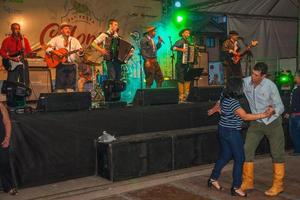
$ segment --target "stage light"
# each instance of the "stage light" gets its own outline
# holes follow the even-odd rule
[[[175,1],[175,3],[174,4],[176,8],[180,8],[181,6],[181,2],[179,1]]]
[[[280,93],[283,94],[286,92],[288,94],[293,88],[294,82],[294,78],[291,72],[281,71],[283,72],[280,72],[276,75],[275,82],[278,88]]]
[[[180,23],[182,22],[184,18],[182,17],[184,16],[178,15],[176,18],[177,22]]]

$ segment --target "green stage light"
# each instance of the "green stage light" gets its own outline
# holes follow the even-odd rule
[[[184,19],[183,16],[179,15],[176,17],[178,23],[181,23],[183,20]]]

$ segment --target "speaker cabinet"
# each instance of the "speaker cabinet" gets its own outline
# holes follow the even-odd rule
[[[117,141],[110,143],[97,143],[97,163],[98,168],[97,170],[99,175],[112,181],[117,181],[129,179],[172,170],[172,137],[154,136],[148,136],[136,135],[134,136],[124,137],[120,137]]]
[[[191,88],[188,98],[188,101],[193,102],[200,102],[215,101],[219,100],[221,92],[223,91],[223,87],[221,86],[209,86],[207,87],[195,87]]]
[[[145,106],[154,105],[173,104],[177,104],[178,102],[178,89],[176,88],[158,88],[156,89],[138,89],[136,93],[133,101],[133,105],[136,106]]]
[[[51,93],[53,88],[52,89],[51,73],[49,69],[44,67],[29,67],[30,87],[32,89],[32,93],[31,94],[27,99],[29,101],[37,101],[41,93]]]
[[[50,112],[55,111],[67,111],[82,110],[86,110],[90,108],[91,106],[91,96],[90,92],[72,92],[68,93],[41,93],[38,101],[37,110],[42,111]]]

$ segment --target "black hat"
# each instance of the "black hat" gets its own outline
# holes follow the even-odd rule
[[[236,31],[231,31],[230,30],[229,35],[238,35],[240,34]]]
[[[187,31],[191,32],[191,29],[187,28],[182,29],[179,33],[180,38],[181,37],[183,33],[183,32]]]

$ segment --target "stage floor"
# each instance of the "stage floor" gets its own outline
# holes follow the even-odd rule
[[[0,193],[0,200],[48,200],[52,199],[71,200],[184,200],[217,200],[232,199],[230,194],[232,167],[231,163],[224,168],[222,176],[220,178],[220,182],[226,191],[221,192],[207,188],[206,183],[212,169],[213,165],[207,165],[169,172],[121,182],[113,183],[99,177],[93,176],[56,183],[37,187],[33,187],[19,190],[19,195],[11,197],[5,193]],[[264,200],[268,198],[262,193],[271,185],[272,177],[272,166],[270,157],[267,155],[257,157],[255,164],[255,189],[247,197],[248,200]],[[300,193],[299,189],[300,175],[300,171],[295,166],[300,166],[300,161],[299,157],[286,156],[286,162],[287,165],[285,183],[285,191],[274,199],[279,200],[294,200],[299,199]]]

